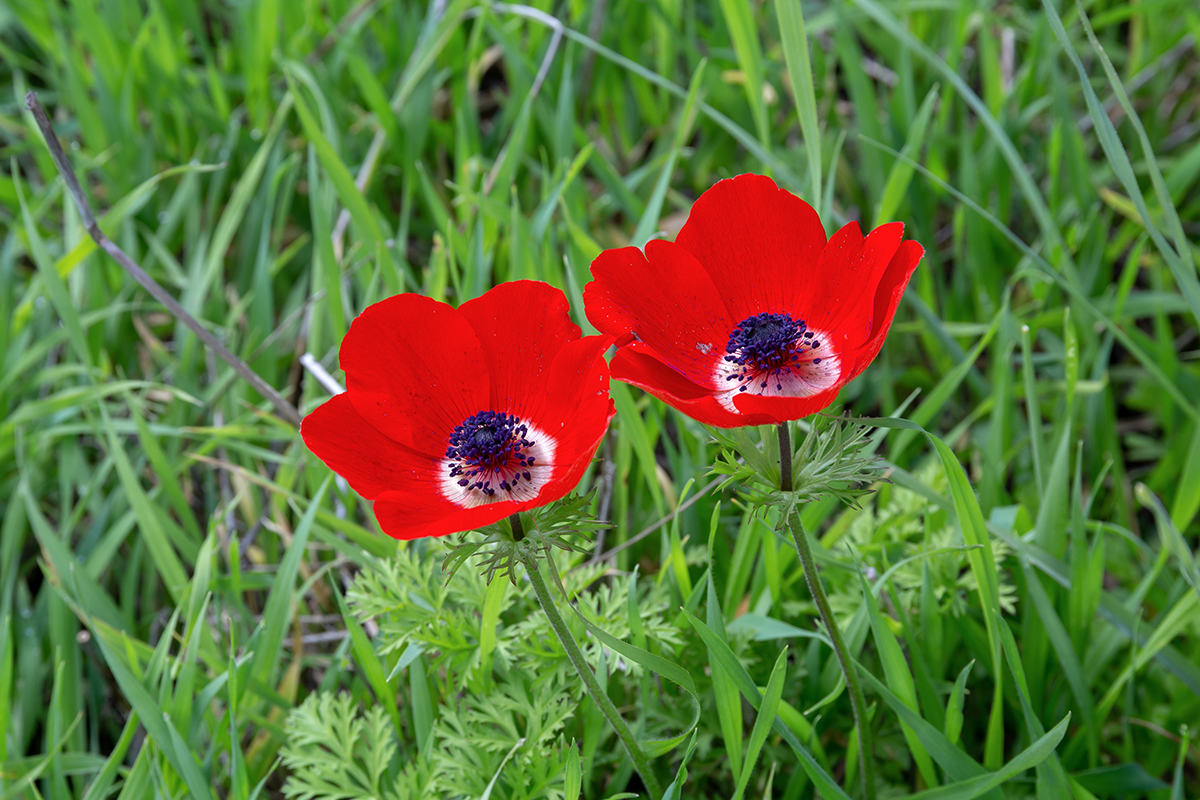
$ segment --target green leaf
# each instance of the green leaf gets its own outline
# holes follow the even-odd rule
[[[286,72],[290,91],[288,96],[293,99],[306,136],[314,148],[322,166],[332,182],[340,200],[349,212],[355,230],[361,239],[367,253],[390,252],[387,246],[384,230],[376,214],[372,211],[350,172],[322,131],[320,124],[304,99],[291,70]]]
[[[108,451],[114,463],[127,499],[138,520],[138,528],[169,594],[175,602],[179,602],[183,597],[189,581],[173,545],[167,529],[174,525],[161,515],[144,490],[126,454],[124,444],[119,438],[106,409],[101,405],[101,418],[107,433]]]
[[[1178,530],[1186,530],[1200,510],[1200,424],[1194,424],[1192,438],[1180,477],[1176,485],[1174,500],[1171,509],[1171,518]]]
[[[563,796],[564,800],[580,800],[582,784],[582,775],[579,751],[573,739],[569,746],[564,771],[564,785]]]
[[[396,691],[389,682],[383,663],[378,656],[372,643],[353,614],[349,610],[335,580],[331,580],[330,585],[343,621],[349,634],[356,662],[366,678],[380,706],[387,711],[396,731],[403,730],[398,708]]]
[[[816,208],[822,208],[822,177],[821,132],[818,119],[818,110],[804,18],[799,0],[775,0],[774,6],[779,26],[781,43],[789,79],[796,105],[807,157],[810,187],[809,203]]]
[[[974,663],[973,659],[960,672],[952,689],[947,706],[945,729],[946,738],[953,744],[958,744],[963,724],[963,710],[965,699],[966,683]]]
[[[704,641],[720,668],[724,669],[747,700],[757,711],[762,705],[762,694],[727,643],[711,629],[685,609],[683,614]],[[774,725],[775,731],[780,734],[799,758],[802,767],[819,791],[828,796],[849,800],[849,796],[839,787],[796,736],[794,732],[777,716]]]
[[[878,226],[892,220],[898,211],[911,182],[915,170],[907,160],[898,158],[892,165],[882,194],[875,208],[874,225]],[[908,159],[916,160],[926,140],[926,133],[931,116],[938,99],[939,86],[935,85],[927,94],[911,125],[901,154]]]
[[[759,139],[764,148],[769,147],[769,131],[766,108],[763,95],[764,71],[762,51],[759,43],[752,5],[748,0],[720,0],[720,5],[739,65],[743,75],[743,83]]]
[[[1052,754],[1065,734],[1070,718],[1069,713],[1061,722],[998,770],[989,774],[910,795],[908,800],[969,800],[978,797],[1028,769],[1036,767]]]
[[[687,694],[692,713],[690,721],[683,732],[675,736],[662,739],[643,740],[640,744],[644,753],[651,758],[661,755],[675,748],[694,730],[700,719],[700,707],[698,694],[691,674],[679,664],[618,639],[585,617],[574,603],[569,605],[590,633],[608,647],[632,662],[680,686]],[[546,563],[557,585],[566,594],[552,560],[547,559]]]
[[[696,105],[698,101],[707,60],[702,58],[693,73],[672,142],[667,154],[665,163],[630,242],[635,246],[643,249],[657,229],[665,197],[681,151],[684,145],[690,138],[696,115]],[[743,0],[729,0],[740,4]]]
[[[1074,773],[1072,777],[1077,783],[1089,791],[1101,797],[1111,797],[1129,794],[1140,794],[1168,789],[1169,785],[1160,779],[1148,773],[1142,764],[1135,762],[1128,762]]]
[[[999,581],[989,537],[980,507],[961,465],[948,446],[937,437],[929,435],[946,473],[957,518],[966,544],[976,546],[968,551],[968,560],[976,580],[991,648],[994,675],[1001,675],[1000,635],[1001,613],[999,601]],[[985,749],[985,764],[999,766],[1002,758],[1003,738],[1003,682],[998,680],[994,682],[994,691]]]
[[[140,719],[150,739],[183,781],[192,797],[202,800],[212,800],[209,786],[194,756],[176,729],[169,714],[163,713],[157,702],[119,656],[111,650],[104,637],[98,635],[95,639],[109,668],[121,689],[122,693]]]
[[[1005,654],[1017,691],[1030,740],[1041,738],[1045,732],[1042,724],[1033,708],[1029,698],[1027,683],[1019,652],[1009,626],[1000,619],[1000,631]],[[1037,776],[1037,792],[1040,800],[1049,800],[1070,796],[1070,790],[1067,776],[1056,754],[1050,753],[1045,760],[1036,766]]]
[[[309,502],[303,516],[297,525],[291,541],[275,575],[263,612],[261,624],[252,643],[255,653],[250,666],[251,681],[269,686],[272,674],[280,664],[279,654],[288,623],[291,617],[295,582],[301,561],[307,550],[308,539],[313,528],[321,501],[332,478],[327,476]]]
[[[782,693],[784,680],[787,672],[787,647],[780,652],[773,668],[766,688],[763,693],[759,711],[748,742],[744,761],[745,767],[738,782],[734,800],[741,800],[752,775],[763,745],[774,724]]]
[[[916,688],[912,674],[898,642],[884,619],[874,594],[868,586],[863,573],[859,571],[859,579],[869,616],[872,632],[888,684],[912,711],[918,711]],[[914,731],[901,721],[902,732],[922,777],[927,785],[937,785],[938,779],[929,755]]]
[[[729,758],[733,779],[739,781],[742,771],[743,719],[741,700],[736,686],[726,670],[716,664],[712,649],[707,649],[716,707],[726,752]],[[706,579],[706,617],[709,628],[724,641],[726,637],[723,612],[720,607],[710,567]],[[710,565],[713,561],[712,548],[718,526],[721,503],[716,503],[710,526],[709,555]]]

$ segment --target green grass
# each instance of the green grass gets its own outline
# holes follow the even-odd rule
[[[871,705],[880,798],[1189,798],[1200,794],[1200,609],[1200,284],[1195,263],[1200,232],[1200,13],[1189,0],[988,5],[870,0],[825,4],[593,0],[489,8],[467,2],[8,0],[0,23],[0,249],[0,798],[610,797],[642,787],[620,745],[578,685],[526,582],[485,584],[469,565],[445,582],[441,540],[400,546],[377,532],[368,506],[307,451],[294,429],[90,241],[22,97],[36,89],[107,233],[213,334],[304,412],[328,395],[298,359],[309,352],[338,378],[336,350],[350,322],[367,304],[404,290],[458,303],[506,279],[539,278],[564,289],[583,327],[581,292],[598,251],[676,231],[693,199],[721,177],[763,171],[817,207],[828,227],[900,220],[927,249],[880,358],[839,400],[855,416],[898,417],[870,434],[890,476],[858,510],[816,500],[802,514]],[[709,474],[720,451],[707,430],[630,387],[613,385],[618,416],[584,485],[614,527],[602,536],[602,559],[559,557],[558,572],[586,618],[563,612],[675,798],[858,796],[851,710],[789,539]]]

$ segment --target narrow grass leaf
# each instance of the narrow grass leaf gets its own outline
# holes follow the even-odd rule
[[[1050,598],[1042,584],[1040,578],[1026,562],[1021,564],[1026,581],[1026,588],[1049,639],[1083,718],[1085,730],[1092,730],[1094,723],[1094,700],[1083,672],[1082,665],[1072,643],[1070,636],[1058,615]]]
[[[684,609],[684,616],[697,632],[715,657],[720,667],[724,669],[750,704],[757,709],[762,705],[762,695],[749,674],[725,641],[706,625]],[[849,796],[839,787],[786,723],[777,716],[774,728],[784,739],[800,759],[801,765],[818,790],[828,797],[849,800]]]
[[[965,702],[966,685],[968,677],[975,662],[971,660],[960,672],[951,691],[947,706],[947,710],[944,729],[946,737],[951,743],[958,745],[961,733],[964,719],[963,711]]]
[[[800,0],[775,0],[774,7],[779,26],[781,44],[788,75],[796,106],[807,158],[810,187],[809,204],[819,208],[822,200],[822,169],[821,136],[814,82],[804,18]]]
[[[860,663],[855,662],[867,685],[874,689],[897,715],[913,729],[932,757],[945,772],[947,778],[954,783],[989,774],[986,770],[969,755],[955,745],[939,731],[910,708],[881,681]],[[994,788],[986,793],[990,800],[1003,800],[1004,795]]]
[[[859,580],[868,612],[872,632],[884,670],[885,678],[888,684],[908,707],[914,711],[918,710],[916,687],[912,674],[898,642],[884,619],[874,594],[860,571]],[[921,775],[927,785],[937,785],[938,779],[929,754],[913,730],[901,720],[902,733]]]
[[[1200,510],[1200,424],[1194,424],[1191,441],[1181,474],[1175,488],[1175,495],[1171,509],[1171,519],[1178,530],[1186,530]]]
[[[102,421],[106,429],[109,451],[127,499],[137,518],[139,532],[149,551],[167,591],[176,603],[182,600],[189,581],[187,575],[171,542],[163,519],[143,489],[125,451],[124,445],[119,439],[105,408],[101,406]]]
[[[1003,738],[1003,687],[999,635],[1001,616],[999,601],[999,582],[989,537],[981,509],[960,463],[948,446],[937,437],[929,435],[941,461],[949,483],[954,507],[966,544],[979,546],[968,551],[968,559],[977,584],[992,653],[993,673],[996,677],[985,746],[985,764],[998,767],[1002,760]]]
[[[650,240],[657,229],[663,205],[681,150],[690,137],[696,114],[696,106],[700,93],[707,60],[701,59],[692,76],[673,139],[664,165],[631,240],[632,245],[642,248]],[[743,0],[730,0],[739,5]]]
[[[1045,730],[1030,701],[1026,678],[1018,649],[1010,628],[1003,620],[999,620],[1001,637],[1007,661],[1016,686],[1017,693],[1025,720],[1028,736],[1032,741],[1044,737]],[[1056,754],[1050,753],[1045,760],[1037,764],[1037,793],[1040,800],[1054,800],[1070,796],[1070,791],[1067,776]],[[1070,717],[1069,713],[1060,725],[1064,724]]]
[[[720,5],[742,74],[743,84],[760,141],[764,147],[769,147],[769,133],[766,108],[763,96],[764,73],[762,51],[759,42],[751,3],[746,0],[720,0]]]
[[[374,646],[358,621],[350,611],[335,581],[331,580],[330,585],[343,621],[351,638],[353,652],[357,663],[372,690],[375,694],[376,701],[388,712],[396,731],[403,730],[396,699],[396,691],[388,680],[386,672]]]
[[[904,159],[897,159],[892,165],[882,194],[875,208],[874,225],[878,226],[892,220],[898,211],[911,183],[914,172],[913,167]],[[939,96],[939,88],[936,84],[927,94],[911,124],[901,154],[914,161],[919,157],[920,151],[926,141],[926,134],[932,113]]]
[[[733,780],[739,780],[742,772],[743,724],[742,706],[738,690],[729,674],[715,662],[715,656],[709,647],[708,657],[711,668],[714,697],[723,739],[730,762]],[[706,620],[709,628],[723,640],[727,640],[724,621],[710,568],[706,581]],[[714,510],[709,542],[710,564],[714,561],[712,544],[719,521],[720,503],[716,503]]]
[[[1064,736],[1070,719],[1069,715],[1053,728],[1035,741],[1026,749],[1013,758],[997,771],[963,781],[910,795],[908,800],[971,800],[984,794],[1028,769],[1037,767],[1051,755]]]
[[[371,209],[350,172],[322,131],[319,123],[289,71],[288,76],[290,91],[289,96],[293,98],[305,134],[315,150],[323,168],[330,179],[342,203],[350,214],[351,220],[367,251],[373,253],[382,248],[387,252],[386,236],[377,216]]]
[[[745,766],[737,785],[733,800],[741,800],[751,777],[765,741],[773,726],[777,710],[782,694],[784,681],[787,671],[787,649],[785,646],[778,656],[769,678],[747,746],[744,762]]]
[[[307,543],[315,522],[321,501],[331,481],[331,477],[326,477],[308,503],[308,507],[297,525],[291,541],[275,575],[253,646],[255,653],[250,669],[251,681],[269,686],[271,676],[280,663],[279,654],[291,613],[296,579],[301,561],[307,552]]]
[[[183,742],[170,717],[161,710],[158,703],[120,657],[110,649],[104,638],[99,636],[94,639],[99,645],[105,661],[133,710],[140,718],[149,737],[183,781],[192,797],[198,800],[211,800],[211,792],[198,764],[190,750]]]

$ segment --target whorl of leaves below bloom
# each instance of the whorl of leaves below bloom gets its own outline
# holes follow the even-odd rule
[[[713,465],[713,474],[728,476],[720,488],[739,483],[750,501],[757,504],[782,506],[789,510],[804,500],[833,496],[850,506],[857,507],[859,498],[871,491],[870,485],[882,479],[883,465],[880,459],[868,450],[868,428],[849,418],[814,415],[792,456],[793,489],[789,492],[780,491],[780,467],[777,440],[773,433],[766,433],[761,444],[751,433],[752,429],[709,429],[723,449]]]
[[[526,555],[543,558],[552,547],[579,553],[587,553],[583,544],[591,541],[596,532],[612,526],[608,522],[596,520],[592,511],[596,490],[584,495],[570,495],[557,502],[533,510],[521,518],[525,526],[524,537],[519,541],[514,539],[510,521],[506,519],[480,529],[450,551],[444,558],[442,569],[447,581],[472,557],[477,557],[476,565],[485,574],[489,585],[498,571],[516,585],[516,567]]]

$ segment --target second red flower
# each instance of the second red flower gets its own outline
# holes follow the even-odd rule
[[[744,175],[717,183],[697,200],[675,242],[650,241],[643,252],[635,247],[606,250],[592,264],[593,281],[583,291],[587,317],[603,333],[613,335],[619,348],[610,365],[613,377],[638,386],[699,421],[721,427],[773,424],[806,416],[832,404],[842,386],[861,373],[880,351],[901,297],[925,250],[914,241],[902,241],[903,223],[882,225],[864,239],[856,223],[849,223],[828,240],[815,210],[762,175]]]

